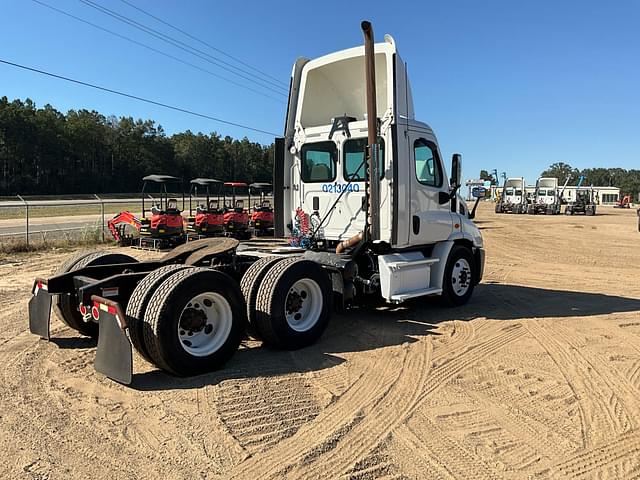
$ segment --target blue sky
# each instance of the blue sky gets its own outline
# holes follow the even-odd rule
[[[232,2],[128,0],[287,84],[293,60],[301,56],[310,58],[363,43],[359,23],[364,18],[371,19],[378,42],[386,32],[393,35],[409,68],[417,117],[433,126],[448,164],[452,152],[462,152],[465,178],[476,177],[481,168],[534,179],[551,163],[562,161],[577,167],[640,167],[640,2],[545,1],[529,2],[497,1],[387,2],[399,6],[386,10],[383,2],[362,1],[316,2],[289,1],[273,2],[236,0]],[[278,133],[282,131],[287,97],[266,90],[267,98],[56,13],[29,0],[0,0],[3,21],[0,30],[0,58]],[[221,133],[265,143],[273,141],[269,135],[247,131],[0,65],[0,97],[31,98],[40,106],[49,103],[60,110],[87,108],[109,115],[123,115],[155,119],[169,133],[186,130]],[[108,16],[76,0],[40,0],[235,81],[260,88]],[[232,62],[148,17],[119,0],[92,1]]]

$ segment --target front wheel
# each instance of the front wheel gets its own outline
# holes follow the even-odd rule
[[[442,303],[448,306],[459,306],[467,303],[473,292],[475,284],[474,285],[475,271],[476,267],[472,253],[467,247],[457,245],[452,248],[448,258],[444,273],[443,284]]]

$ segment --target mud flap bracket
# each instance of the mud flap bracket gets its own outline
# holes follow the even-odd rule
[[[126,331],[127,327],[125,315],[119,303],[99,296],[94,295],[90,298],[93,302],[92,314],[98,313],[99,332],[97,348],[94,365],[96,370],[115,381],[128,385],[132,383],[133,360],[132,347]]]

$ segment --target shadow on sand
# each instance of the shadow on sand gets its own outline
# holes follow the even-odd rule
[[[58,348],[63,349],[74,349],[95,348],[97,345],[97,340],[89,337],[51,337],[50,342],[55,344]]]
[[[625,312],[640,312],[640,299],[636,299],[592,293],[551,290],[521,286],[488,283],[477,286],[471,301],[467,305],[456,308],[440,307],[434,300],[415,299],[399,306],[387,306],[374,309],[363,309],[353,310],[343,315],[334,315],[326,332],[315,345],[293,352],[275,350],[260,346],[240,349],[222,370],[190,378],[176,378],[158,370],[135,374],[131,388],[142,390],[160,390],[197,388],[230,379],[264,377],[323,370],[340,364],[346,360],[339,354],[351,352],[367,351],[416,341],[415,336],[438,335],[435,330],[440,323],[453,320],[467,321],[482,317],[494,320],[520,320],[534,317],[542,318],[582,317]]]

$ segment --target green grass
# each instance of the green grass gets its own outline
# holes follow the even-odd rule
[[[100,215],[101,209],[99,205],[65,205],[63,206],[33,206],[29,207],[29,218],[40,218],[60,216]],[[109,219],[119,212],[127,210],[139,216],[141,212],[140,202],[133,204],[105,204],[105,219]],[[7,219],[18,219],[25,218],[25,207],[0,207],[0,220]]]
[[[41,251],[56,249],[72,249],[81,246],[110,245],[114,245],[114,241],[110,239],[110,235],[105,235],[105,240],[103,243],[100,227],[91,227],[75,233],[73,237],[49,239],[45,240],[35,237],[27,244],[24,238],[14,238],[7,240],[3,240],[0,244],[0,254],[10,254]]]

